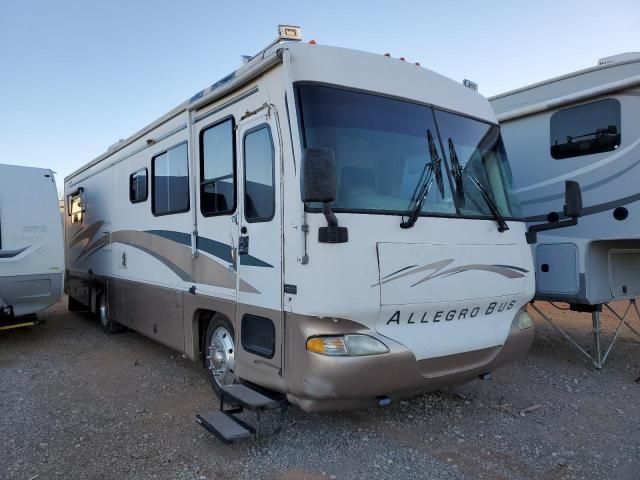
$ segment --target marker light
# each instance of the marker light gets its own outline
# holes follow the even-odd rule
[[[534,326],[533,320],[532,319],[526,310],[527,309],[523,309],[519,315],[518,323],[519,325],[520,330],[524,330],[530,328]]]
[[[315,39],[313,39],[308,42],[311,45],[316,45],[317,43]]]
[[[307,350],[316,353],[329,356],[361,356],[382,354],[390,352],[388,347],[378,340],[371,336],[358,334],[353,335],[312,337],[307,340],[306,346]]]
[[[391,56],[390,53],[385,53],[384,56],[386,57],[390,57]]]
[[[302,39],[301,30],[300,26],[284,25],[278,25],[278,32],[279,40],[295,40],[299,41]]]

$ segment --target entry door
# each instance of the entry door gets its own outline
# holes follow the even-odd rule
[[[239,377],[275,388],[282,383],[281,367],[282,358],[282,216],[280,183],[281,169],[281,157],[274,111],[270,110],[254,116],[239,124],[237,138],[239,193],[237,256],[237,325],[240,331],[239,342],[242,353],[236,360]]]

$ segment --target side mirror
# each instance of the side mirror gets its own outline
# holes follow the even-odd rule
[[[580,185],[574,181],[566,181],[565,186],[565,203],[563,211],[564,215],[570,218],[577,218],[582,216],[583,205]]]
[[[323,203],[322,210],[329,226],[319,228],[318,239],[319,243],[344,243],[348,241],[348,230],[344,227],[339,227],[338,220],[330,205],[336,199],[337,186],[335,156],[333,150],[328,148],[306,148],[303,153],[301,172],[301,195],[303,203],[318,202]]]
[[[567,220],[557,221],[558,215],[554,212],[549,216],[554,215],[556,218],[548,223],[535,225],[530,226],[526,234],[527,243],[532,244],[537,243],[537,236],[538,232],[574,226],[578,224],[578,218],[582,216],[583,210],[582,198],[580,185],[574,181],[566,181],[565,186],[565,204],[563,210],[563,215],[569,218]]]
[[[303,154],[301,176],[301,194],[303,203],[316,202],[326,203],[335,201],[336,193],[336,171],[335,158],[333,150],[328,148],[306,148]]]

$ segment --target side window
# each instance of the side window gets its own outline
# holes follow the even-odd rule
[[[130,203],[137,203],[146,201],[148,197],[148,172],[146,168],[134,172],[130,175],[129,188]]]
[[[551,144],[550,149],[553,159],[563,159],[615,150],[621,144],[621,125],[620,102],[615,99],[606,99],[561,110],[553,114],[550,121]]]
[[[200,199],[201,211],[204,216],[210,216],[234,212],[236,207],[235,174],[235,155],[233,118],[229,118],[202,131],[200,135],[200,166],[201,174]]]
[[[155,215],[163,215],[189,211],[189,191],[188,168],[187,143],[186,142],[176,146],[152,158],[153,193],[152,210]]]
[[[264,222],[269,221],[273,218],[275,211],[274,166],[274,149],[270,129],[266,124],[246,134],[243,141],[245,173],[244,177],[244,209],[245,217],[248,222]]]
[[[71,218],[71,224],[83,224],[84,209],[83,192],[81,188],[79,190],[68,196],[68,214]]]

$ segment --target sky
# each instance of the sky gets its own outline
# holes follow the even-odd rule
[[[301,25],[304,41],[315,39],[318,43],[400,56],[459,81],[468,78],[479,84],[480,93],[489,96],[594,65],[601,57],[629,51],[640,51],[640,0],[563,0],[406,1],[348,0],[294,1],[134,0],[0,0],[0,163],[34,166],[54,169],[59,188],[65,176],[97,156],[120,138],[125,138],[241,65],[241,55],[256,53],[275,38],[278,24]]]

